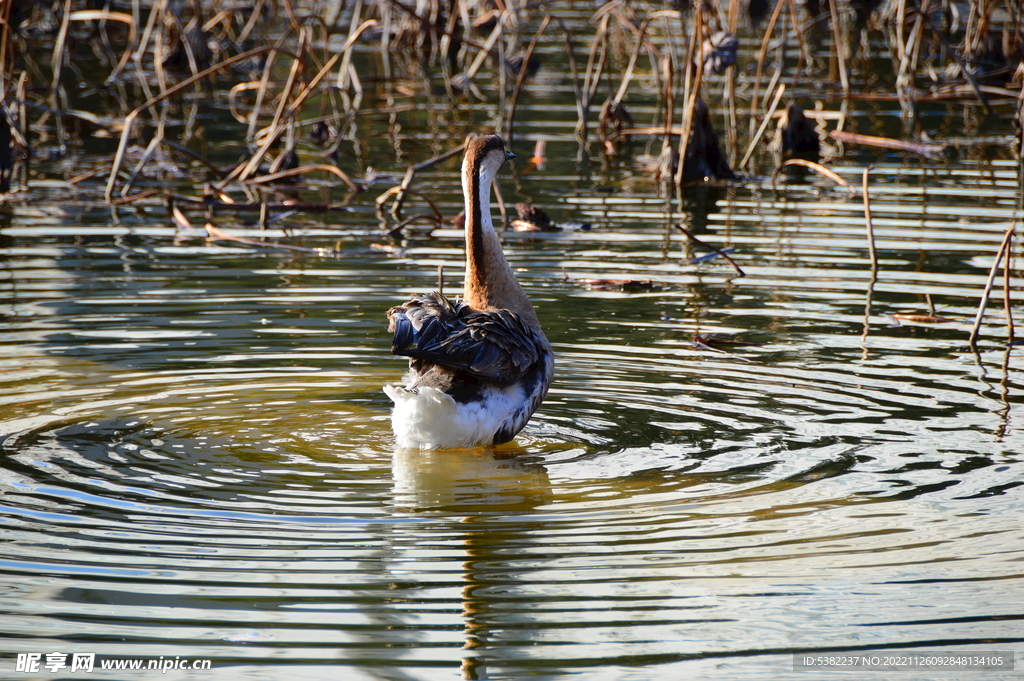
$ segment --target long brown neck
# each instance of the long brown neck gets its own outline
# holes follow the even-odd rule
[[[476,310],[505,309],[515,312],[536,329],[540,329],[539,322],[531,304],[521,287],[505,257],[490,215],[490,204],[491,178],[481,172],[474,158],[467,157],[463,170],[463,187],[465,195],[465,225],[467,260],[464,294],[464,301]]]

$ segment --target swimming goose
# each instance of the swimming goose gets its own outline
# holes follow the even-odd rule
[[[409,302],[388,310],[389,331],[393,332],[392,354],[410,357],[406,387],[384,386],[384,390],[393,402],[392,423],[398,447],[413,449],[444,449],[496,445],[510,441],[522,429],[546,395],[553,373],[553,351],[540,327],[536,313],[507,262],[490,215],[490,187],[500,168],[513,155],[507,152],[500,137],[491,135],[474,139],[468,144],[461,173],[465,202],[466,273],[462,301],[452,302],[438,292],[415,295]]]

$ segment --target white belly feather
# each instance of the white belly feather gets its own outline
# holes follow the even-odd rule
[[[521,410],[526,397],[521,386],[513,385],[505,388],[491,387],[483,389],[482,400],[459,404],[449,395],[433,387],[421,386],[415,392],[405,388],[386,385],[383,389],[393,402],[392,423],[398,447],[408,449],[446,449],[474,447],[489,442],[500,429]]]

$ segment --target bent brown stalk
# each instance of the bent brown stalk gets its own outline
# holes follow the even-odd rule
[[[544,32],[549,24],[551,19],[551,15],[546,15],[530,43],[524,53],[522,64],[514,88],[508,109],[508,118],[506,128],[506,138],[510,147],[513,139],[513,126],[516,107],[517,102],[528,71],[527,65],[532,55],[541,36]]]
[[[117,176],[127,148],[134,122],[142,112],[170,96],[188,87],[193,83],[221,69],[248,58],[276,48],[265,46],[255,48],[225,60],[183,81],[148,100],[128,114],[125,118],[122,134],[105,191],[105,198],[109,203],[113,194]]]
[[[701,240],[692,234],[688,229],[677,223],[675,226],[692,241],[724,258],[735,270],[740,277],[744,277],[745,273],[729,255],[723,251]]]
[[[862,194],[865,220],[871,265],[873,275],[877,277],[878,263],[870,205],[868,187],[868,179],[871,166],[869,166],[863,170],[862,187]]]
[[[791,166],[799,166],[808,168],[829,179],[846,189],[851,197],[857,193],[852,185],[835,172],[820,164],[802,159],[789,159],[773,171],[772,180],[772,186],[773,190],[777,191],[776,182],[778,174],[786,167]]]
[[[996,273],[1005,254],[1008,251],[1011,240],[1015,230],[1016,224],[1013,224],[1006,232],[1003,239],[988,277],[985,288],[982,294],[977,314],[969,339],[969,344],[972,349],[976,349],[977,340],[988,300],[992,290]]]
[[[437,164],[461,153],[466,149],[467,142],[440,155],[417,164],[409,166],[401,184],[388,190],[376,199],[375,204],[379,210],[390,195],[397,195],[391,210],[393,215],[398,216],[406,193],[413,193],[427,200],[438,219],[442,219],[440,213],[429,199],[413,192],[409,188],[415,175],[419,171]]]

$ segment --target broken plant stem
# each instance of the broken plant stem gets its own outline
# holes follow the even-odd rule
[[[877,276],[878,268],[878,262],[873,229],[868,189],[868,178],[871,165],[864,169],[862,181],[862,193],[864,213],[871,266],[871,270],[874,276]]]
[[[740,277],[745,276],[745,273],[731,257],[725,252],[701,240],[695,236],[688,229],[677,223],[675,226],[692,241],[724,258],[735,270]]]
[[[134,122],[143,111],[170,96],[186,88],[196,81],[201,79],[227,66],[275,48],[269,47],[258,47],[246,52],[236,55],[208,68],[200,73],[186,79],[150,99],[132,111],[125,117],[123,127],[121,139],[117,150],[105,191],[105,199],[109,202],[112,197],[119,169],[123,161]]]
[[[532,57],[533,53],[540,38],[550,22],[550,15],[546,15],[541,24],[527,48],[523,56],[522,64],[518,74],[508,109],[508,117],[506,129],[506,138],[508,144],[511,148],[513,136],[513,124],[517,101],[529,69],[527,65]]]
[[[1015,228],[1015,223],[1006,232],[991,269],[983,292],[979,304],[979,308],[976,317],[969,339],[969,344],[972,349],[976,349],[977,339],[984,314],[991,291],[992,290],[996,273],[1005,254],[1008,250]]]
[[[745,167],[753,154],[757,144],[763,135],[765,130],[770,122],[775,111],[786,89],[786,84],[780,83],[776,92],[775,97],[754,137],[752,138],[745,154],[738,167],[741,168]]]
[[[814,171],[821,175],[830,179],[847,190],[851,197],[856,194],[856,190],[844,179],[836,173],[828,168],[818,163],[802,159],[793,158],[786,161],[774,170],[772,176],[772,186],[773,190],[777,191],[776,183],[778,174],[786,167],[795,166],[805,167]]]

